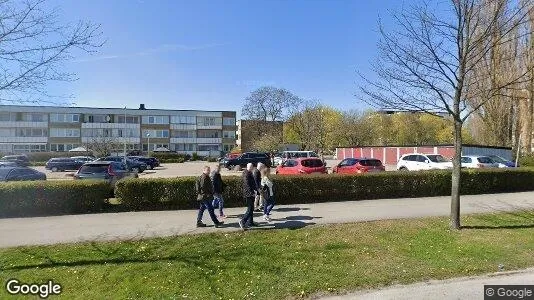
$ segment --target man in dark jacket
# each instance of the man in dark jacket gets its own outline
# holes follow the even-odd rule
[[[239,225],[242,230],[244,230],[248,227],[253,226],[257,226],[257,224],[253,222],[254,203],[255,197],[257,193],[257,186],[252,173],[254,167],[252,163],[247,164],[247,169],[243,173],[242,177],[243,181],[243,196],[245,200],[247,206],[247,210],[244,215],[242,219],[239,221]]]
[[[262,211],[263,204],[262,202],[260,190],[261,188],[261,174],[260,170],[263,166],[263,164],[258,162],[257,167],[253,167],[252,176],[253,174],[255,184],[256,186],[256,193],[254,205],[255,210]]]
[[[224,201],[222,194],[224,192],[225,184],[222,179],[222,177],[220,173],[220,166],[216,165],[213,170],[211,174],[211,178],[213,186],[214,198],[213,202],[215,203],[213,205],[215,209],[216,204],[218,204],[219,212],[219,217],[222,218],[226,218],[223,211]]]
[[[207,227],[202,221],[204,211],[207,209],[212,220],[216,228],[220,227],[223,223],[218,220],[214,212],[214,209],[212,205],[213,195],[214,194],[212,182],[210,178],[210,168],[206,165],[203,170],[203,174],[198,178],[196,184],[197,196],[197,200],[200,204],[200,206],[197,218],[197,227]]]

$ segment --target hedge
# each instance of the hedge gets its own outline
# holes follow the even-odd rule
[[[287,176],[274,176],[275,194],[276,204],[291,204],[388,198],[443,196],[450,195],[451,179],[451,173],[447,171],[429,171],[425,172],[389,172],[351,176],[347,175]],[[178,178],[140,179],[128,179],[117,183],[116,196],[121,199],[121,203],[130,209],[137,210],[164,209],[191,209],[197,207],[195,191],[195,177],[182,177]],[[474,194],[516,192],[534,190],[534,169],[519,169],[517,170],[463,171],[461,190],[461,194]],[[243,206],[241,177],[223,177],[227,187],[224,195],[226,207]]]
[[[518,161],[519,165],[523,167],[530,166],[528,167],[533,167],[534,165],[534,154],[529,154],[531,155],[525,155],[520,157]]]
[[[29,181],[27,182],[12,182],[0,183],[0,217],[15,217],[38,216],[61,214],[72,214],[94,212],[99,212],[112,191],[108,183],[101,181]]]

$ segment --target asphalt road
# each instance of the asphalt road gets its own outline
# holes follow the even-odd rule
[[[383,289],[371,291],[363,291],[351,294],[338,296],[321,298],[321,300],[390,300],[396,300],[441,299],[445,300],[450,299],[470,299],[474,300],[479,299],[484,299],[484,293],[498,295],[506,291],[489,287],[485,289],[483,285],[530,285],[534,284],[534,269],[521,270],[523,271],[496,273],[484,276],[461,278],[457,278],[449,280],[437,281],[431,281],[401,286],[394,286]],[[522,299],[518,297],[513,299]]]
[[[192,210],[113,213],[27,218],[0,219],[0,247],[8,247],[26,245],[37,245],[99,240],[133,239],[160,236],[170,236],[195,233],[239,230],[237,216],[244,212],[245,208],[232,208],[226,210],[228,218],[224,228],[214,229],[206,211],[203,221],[211,226],[199,229],[195,227],[197,211]],[[447,216],[449,212],[449,197],[390,199],[277,206],[273,212],[273,223],[262,222],[259,217],[260,213],[256,214],[256,221],[265,229],[273,228],[302,227],[316,224],[343,223],[385,219],[412,218],[430,216]],[[534,209],[534,192],[462,196],[462,213],[466,214],[529,209]]]

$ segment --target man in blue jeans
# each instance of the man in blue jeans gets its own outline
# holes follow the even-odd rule
[[[206,165],[203,170],[203,174],[198,178],[196,182],[197,200],[199,202],[200,206],[197,218],[197,227],[207,227],[202,221],[204,211],[207,209],[212,220],[216,228],[219,228],[224,222],[219,221],[214,213],[214,209],[212,205],[213,195],[213,189],[212,182],[210,178],[210,168]]]

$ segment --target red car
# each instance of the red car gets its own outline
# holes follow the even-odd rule
[[[294,159],[288,159],[281,165],[276,168],[276,174],[288,175],[307,174],[327,174],[328,172],[325,165],[321,159],[315,158],[298,158]]]
[[[348,158],[341,161],[338,165],[333,168],[333,173],[344,174],[358,174],[370,172],[381,172],[385,171],[385,168],[380,160],[371,158]]]

